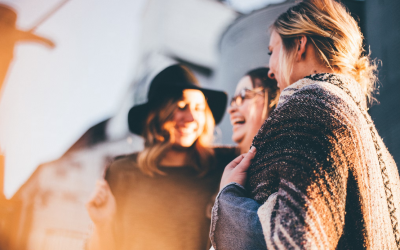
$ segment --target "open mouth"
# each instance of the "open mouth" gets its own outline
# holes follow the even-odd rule
[[[237,117],[239,118],[235,118],[231,119],[231,124],[234,125],[240,125],[245,123],[245,119],[243,118]]]

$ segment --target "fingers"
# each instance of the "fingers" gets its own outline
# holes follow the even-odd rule
[[[245,154],[242,154],[240,155],[230,162],[225,168],[226,169],[232,169],[236,167],[242,160],[244,158]]]
[[[253,159],[256,153],[256,148],[253,146],[251,146],[250,150],[248,152],[245,156],[244,158],[247,158],[251,160]]]
[[[256,149],[253,145],[248,152],[249,153],[246,153],[240,163],[236,166],[235,170],[239,172],[246,172],[249,167],[251,163],[251,162],[255,156],[256,152]]]
[[[239,184],[243,186],[245,185],[247,177],[247,171],[250,165],[252,160],[255,156],[256,152],[256,148],[252,146],[248,153],[239,156],[226,166],[225,170],[222,176],[220,186],[220,190],[221,190],[228,184],[232,182],[238,183]]]
[[[107,181],[103,179],[100,179],[96,181],[96,186],[100,187],[108,191],[111,191]]]
[[[96,183],[96,187],[87,204],[89,206],[94,206],[98,207],[101,206],[107,202],[107,200],[111,193],[111,191],[108,184],[105,180],[98,180]]]
[[[96,194],[94,200],[94,205],[99,206],[100,206],[105,203],[107,199],[107,195],[108,195],[106,191],[104,189],[100,189]]]

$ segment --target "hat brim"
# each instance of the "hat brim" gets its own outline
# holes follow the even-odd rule
[[[198,88],[201,90],[205,96],[208,104],[214,117],[215,123],[215,124],[219,124],[221,121],[226,110],[227,102],[227,96],[226,92],[207,89]]]
[[[132,107],[129,111],[128,116],[128,122],[129,130],[133,133],[140,135],[142,135],[143,127],[144,127],[144,123],[151,109],[149,103],[146,103]]]
[[[227,96],[226,92],[202,88],[194,85],[192,86],[186,86],[181,88],[178,86],[172,87],[179,90],[190,89],[196,89],[202,91],[206,99],[215,120],[215,124],[219,124],[221,121],[225,112],[227,103]],[[133,133],[140,135],[142,134],[146,119],[152,107],[151,103],[147,102],[146,103],[135,106],[131,108],[128,114],[128,122],[129,130]]]

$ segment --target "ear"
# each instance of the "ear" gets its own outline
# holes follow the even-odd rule
[[[308,40],[306,36],[302,35],[303,36],[299,36],[298,41],[298,45],[296,59],[298,61],[300,61],[305,58],[307,45]]]

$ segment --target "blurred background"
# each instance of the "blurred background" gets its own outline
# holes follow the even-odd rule
[[[150,76],[158,69],[173,61],[183,63],[193,71],[205,87],[225,90],[231,98],[238,80],[249,70],[268,64],[268,27],[279,14],[298,1],[272,0],[118,0],[0,0],[0,204],[0,249],[82,249],[93,227],[84,206],[94,186],[95,181],[102,176],[105,167],[115,155],[130,153],[142,149],[142,140],[128,131],[126,114],[132,105],[145,102]],[[365,47],[372,49],[371,57],[381,60],[379,104],[372,106],[370,112],[381,136],[398,164],[400,164],[400,97],[400,43],[400,0],[362,1],[342,0],[358,21],[365,36]],[[216,130],[216,144],[231,144],[231,126],[227,114]]]

